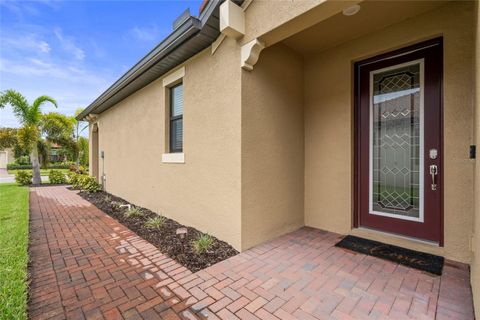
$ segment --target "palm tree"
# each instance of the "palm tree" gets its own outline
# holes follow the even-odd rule
[[[41,130],[40,126],[42,122],[42,115],[41,108],[45,103],[49,102],[57,108],[57,102],[51,97],[44,95],[39,97],[30,105],[25,97],[15,90],[10,89],[0,93],[0,108],[4,108],[9,104],[12,108],[14,113],[23,126],[19,131],[19,138],[26,147],[29,147],[33,171],[33,184],[41,184],[40,168],[38,152],[38,145],[42,130]]]

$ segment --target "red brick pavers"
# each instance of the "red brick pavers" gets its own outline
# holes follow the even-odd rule
[[[153,246],[73,192],[63,187],[40,187],[30,189],[30,257],[31,261],[29,314],[32,319],[145,319],[154,318],[177,319],[177,315],[186,318],[195,316],[188,309],[189,303],[197,302],[190,293],[179,290],[179,283],[189,285],[188,279],[196,278],[187,269],[161,253]]]
[[[304,228],[261,245],[194,274],[161,253],[154,247],[71,191],[61,187],[43,187],[31,189],[31,217],[30,236],[31,278],[29,312],[32,319],[270,319],[432,319],[473,319],[473,313],[468,266],[447,261],[442,278],[376,258],[350,252],[333,246],[339,239],[340,235],[309,228]]]

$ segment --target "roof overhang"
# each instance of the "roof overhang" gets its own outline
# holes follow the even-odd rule
[[[122,76],[95,100],[82,112],[77,116],[77,120],[84,120],[90,114],[99,114],[110,108],[136,91],[144,87],[196,54],[208,47],[216,40],[220,33],[219,28],[219,8],[222,1],[213,0],[206,3],[198,18],[190,16],[168,36],[143,58]],[[235,2],[240,3],[244,1],[241,0]]]

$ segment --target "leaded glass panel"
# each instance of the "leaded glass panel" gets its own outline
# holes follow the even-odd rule
[[[421,210],[421,139],[422,111],[421,62],[416,62],[412,64],[391,68],[372,73],[371,86],[371,154],[370,158],[371,176],[370,209],[373,214],[383,214],[400,218],[420,218]]]

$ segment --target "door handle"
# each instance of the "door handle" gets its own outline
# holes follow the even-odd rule
[[[438,173],[438,169],[437,165],[433,164],[429,166],[430,172],[430,173],[432,180],[431,186],[431,190],[435,191],[436,189],[437,191],[436,177]]]

